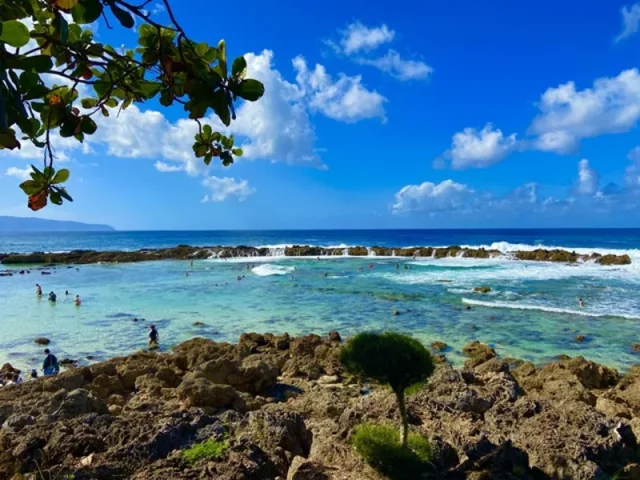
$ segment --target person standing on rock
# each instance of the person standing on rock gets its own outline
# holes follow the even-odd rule
[[[60,370],[59,366],[58,361],[55,355],[51,354],[50,349],[46,348],[44,352],[46,356],[43,362],[43,372],[45,376],[49,376],[53,375],[58,374]]]
[[[148,344],[150,348],[158,348],[159,346],[159,334],[157,330],[156,329],[155,325],[151,325],[147,328],[149,328],[148,340]]]

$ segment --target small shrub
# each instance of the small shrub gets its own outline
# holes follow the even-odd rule
[[[406,480],[418,478],[428,468],[433,455],[432,448],[427,439],[413,432],[408,435],[408,449],[402,446],[398,430],[389,426],[369,424],[362,424],[356,428],[351,440],[356,450],[370,466],[393,480]]]
[[[193,465],[202,460],[216,460],[221,458],[230,446],[229,441],[225,439],[217,440],[210,438],[204,442],[192,445],[191,447],[183,451],[183,458],[189,465]]]

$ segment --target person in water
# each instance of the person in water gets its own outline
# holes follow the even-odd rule
[[[38,296],[42,296],[42,289],[40,285],[38,284],[36,284],[36,295]]]
[[[579,298],[579,302],[578,300],[579,306],[580,308],[584,308],[584,303],[582,298]]]
[[[48,348],[44,350],[46,356],[43,362],[43,372],[45,376],[49,376],[53,375],[58,374],[60,370],[57,358],[52,354]]]
[[[79,295],[76,295],[75,298],[74,303],[76,306],[80,306],[81,304],[82,303],[80,298]]]
[[[52,291],[51,291],[48,296],[48,300],[53,303],[55,303],[57,301],[57,297],[55,293]]]
[[[65,295],[69,296],[67,295],[69,295],[69,291],[67,289],[65,292]]]
[[[148,343],[149,347],[152,347],[157,348],[159,345],[159,334],[157,330],[156,329],[155,325],[151,325],[149,326]]]

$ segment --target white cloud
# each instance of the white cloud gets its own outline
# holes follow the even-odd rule
[[[160,172],[166,173],[169,172],[173,172],[182,171],[183,169],[181,166],[177,165],[170,165],[166,163],[161,161],[157,161],[156,163],[155,161],[154,167]]]
[[[561,153],[567,153],[573,150],[581,139],[609,133],[620,133],[630,130],[640,118],[640,73],[636,67],[622,72],[616,77],[608,77],[597,79],[591,88],[577,90],[574,82],[569,82],[547,90],[542,96],[539,105],[540,113],[532,122],[529,132],[539,137],[534,142],[534,148]]]
[[[515,149],[517,145],[516,134],[512,134],[508,136],[504,136],[502,130],[494,128],[492,124],[487,123],[482,130],[478,131],[477,129],[469,127],[460,132],[455,133],[452,138],[452,147],[444,153],[444,157],[451,160],[451,165],[454,169],[477,168],[483,168],[496,163],[500,161]],[[442,164],[442,159],[438,160]]]
[[[305,60],[301,55],[293,59],[293,65],[297,73],[296,80],[302,91],[310,108],[314,111],[318,111],[326,116],[335,120],[353,123],[363,119],[378,118],[385,122],[384,103],[388,100],[377,92],[368,90],[362,84],[361,76],[351,77],[341,73],[335,82],[328,73],[323,65],[317,64],[313,70],[309,70]]]
[[[151,10],[151,12],[153,15],[157,15],[161,13],[166,11],[166,8],[164,4],[159,2],[158,2],[154,4]]]
[[[626,170],[624,179],[626,187],[631,190],[636,190],[640,189],[640,146],[636,146],[628,155],[628,158],[631,164]]]
[[[221,202],[231,197],[237,197],[238,201],[243,201],[255,192],[255,189],[249,187],[248,180],[237,180],[231,177],[224,177],[208,176],[203,182],[204,186],[212,191],[202,199],[202,203],[209,202]]]
[[[638,32],[640,25],[640,3],[636,3],[630,6],[625,6],[621,8],[622,20],[622,32],[613,40],[617,42]]]
[[[469,199],[473,197],[475,192],[464,184],[457,183],[451,180],[446,180],[438,184],[430,182],[425,182],[419,185],[407,185],[395,194],[395,202],[392,206],[393,213],[404,213],[420,211],[439,212],[443,212],[457,210],[464,206]]]
[[[8,176],[12,176],[17,178],[21,180],[26,180],[30,178],[30,174],[32,170],[31,167],[27,167],[23,169],[22,169],[15,167],[10,167],[6,170],[5,174]]]
[[[578,195],[594,195],[598,192],[599,182],[599,176],[598,172],[591,168],[587,159],[582,159],[578,164],[578,181],[575,188],[575,193]]]
[[[434,69],[422,61],[414,60],[408,60],[402,59],[400,55],[397,51],[390,49],[387,54],[381,57],[373,59],[361,58],[357,59],[357,62],[364,65],[369,65],[387,73],[396,78],[403,81],[419,79],[425,79],[429,77]]]
[[[359,22],[354,22],[341,31],[341,38],[338,45],[331,41],[326,42],[339,52],[343,52],[348,55],[363,51],[370,51],[375,49],[381,45],[392,41],[395,35],[394,31],[390,29],[384,24],[379,27],[370,28]]]

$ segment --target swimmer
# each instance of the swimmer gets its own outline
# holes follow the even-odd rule
[[[69,295],[69,291],[67,289],[65,292],[65,295]]]
[[[408,269],[408,265],[406,264],[404,264],[404,269],[407,270]]]
[[[40,285],[38,284],[36,284],[36,295],[38,296],[42,296],[42,289]]]
[[[400,267],[398,262],[396,265],[396,270],[399,270]]]
[[[324,274],[324,277],[328,277],[328,273],[326,271]]]
[[[188,277],[189,277],[189,272],[185,272],[185,276]]]
[[[579,299],[578,303],[580,308],[584,308],[584,303],[582,298],[579,298]]]
[[[48,300],[53,303],[55,303],[57,301],[57,297],[55,293],[52,291],[51,291],[48,296]]]
[[[74,302],[75,306],[80,306],[81,304],[82,303],[80,298],[78,294],[77,296],[76,294]]]
[[[237,277],[237,281],[239,282],[242,278],[239,274]]]
[[[193,269],[193,260],[190,260],[190,268]]]
[[[369,269],[373,269],[374,267],[374,265],[373,264],[369,264]]]

